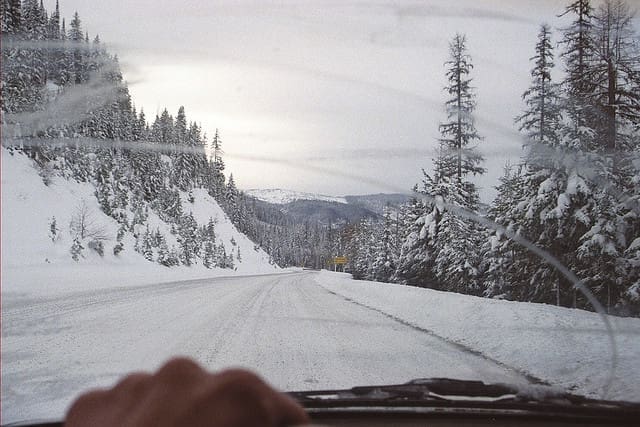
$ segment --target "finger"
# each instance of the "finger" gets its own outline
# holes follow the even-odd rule
[[[108,417],[109,410],[108,405],[108,400],[109,392],[105,390],[95,390],[81,395],[72,405],[67,412],[65,419],[65,427],[73,427],[108,425],[103,422],[109,422]]]
[[[205,382],[209,374],[193,361],[185,358],[176,358],[167,362],[153,375],[147,378],[133,379],[131,385],[124,384],[140,391],[143,398],[132,406],[132,410],[127,419],[131,421],[130,425],[141,426],[180,425],[178,421],[193,403],[198,390]]]
[[[121,396],[128,399],[139,399],[147,390],[149,388],[152,376],[150,374],[141,372],[136,372],[128,375],[115,385],[109,392],[112,396]]]
[[[239,396],[243,396],[245,405],[251,400],[253,400],[255,414],[259,413],[260,409],[265,411],[263,421],[271,420],[270,425],[297,425],[304,424],[309,422],[309,418],[305,411],[294,399],[276,390],[269,385],[261,378],[252,372],[241,369],[231,369],[216,375],[216,385],[227,393],[232,394],[234,390],[239,392]]]
[[[275,391],[276,395],[275,398],[278,415],[278,424],[288,426],[305,425],[310,423],[310,419],[304,408],[299,403],[289,396]]]
[[[198,380],[202,379],[209,374],[205,371],[196,363],[190,359],[181,357],[172,359],[163,365],[154,376],[157,381],[159,382],[171,384],[184,384],[197,379]]]

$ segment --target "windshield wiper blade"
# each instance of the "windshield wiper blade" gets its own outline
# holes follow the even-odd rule
[[[344,390],[331,390],[296,392],[289,393],[294,397],[301,400],[325,400],[329,399],[346,400],[377,400],[382,401],[405,400],[459,400],[463,398],[480,398],[488,400],[507,400],[517,398],[519,390],[516,386],[505,384],[486,384],[480,381],[471,381],[442,378],[429,378],[427,379],[416,379],[404,384],[360,386]]]
[[[307,407],[352,406],[392,406],[397,407],[420,406],[448,406],[488,408],[509,408],[530,409],[536,407],[546,407],[616,409],[630,410],[640,415],[640,403],[597,400],[575,395],[544,385],[516,385],[499,383],[489,384],[479,381],[460,380],[444,378],[429,378],[425,379],[416,379],[404,384],[354,387],[350,389],[295,392],[289,394]]]
[[[511,400],[516,398],[519,392],[518,388],[512,385],[504,384],[486,384],[480,381],[474,381],[450,379],[446,378],[428,378],[424,379],[415,379],[405,384],[397,385],[383,386],[384,390],[394,395],[394,398],[405,399],[415,398],[422,399],[442,400],[481,399],[494,401],[499,400]],[[357,388],[356,392],[365,393],[367,392],[368,387]]]

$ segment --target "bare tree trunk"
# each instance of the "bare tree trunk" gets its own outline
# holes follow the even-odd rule
[[[607,151],[613,155],[614,161],[614,172],[615,170],[615,165],[616,137],[617,130],[616,125],[616,101],[617,75],[613,58],[611,54],[607,61],[608,65],[608,70],[607,74],[608,80],[607,105],[606,109],[607,115],[606,114],[607,126],[606,130],[607,136]]]

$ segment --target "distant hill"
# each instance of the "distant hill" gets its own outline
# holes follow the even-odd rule
[[[317,221],[323,224],[338,224],[355,222],[363,218],[376,218],[380,216],[377,213],[362,206],[345,203],[330,202],[321,200],[298,200],[282,205],[281,211],[295,218],[298,222],[303,220],[312,221]]]
[[[344,197],[329,196],[325,195],[280,189],[251,189],[243,191],[245,194],[259,200],[273,204],[285,204],[299,200],[312,200],[332,202],[347,204],[347,202]]]
[[[245,191],[246,195],[256,199],[256,204],[261,206],[261,210],[277,210],[280,214],[284,215],[294,222],[299,223],[309,221],[324,224],[341,224],[355,222],[363,218],[377,218],[381,217],[387,205],[395,207],[409,200],[410,196],[401,194],[379,194],[365,195],[331,196],[278,189],[261,190],[253,189]]]
[[[397,193],[387,194],[379,193],[381,194],[361,195],[350,195],[344,197],[349,204],[363,207],[380,215],[383,215],[385,206],[397,207],[409,201],[411,197],[410,195]]]

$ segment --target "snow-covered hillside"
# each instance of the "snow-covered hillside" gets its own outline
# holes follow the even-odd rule
[[[244,191],[246,194],[259,200],[274,204],[286,204],[298,200],[314,200],[347,204],[347,200],[343,197],[331,196],[280,189],[250,189]]]
[[[186,214],[192,213],[199,226],[206,225],[211,217],[215,224],[216,244],[226,247],[227,254],[233,255],[234,268],[207,269],[200,263],[187,267],[165,267],[155,262],[147,261],[142,254],[134,250],[136,240],[130,232],[123,237],[124,250],[117,255],[112,254],[120,224],[100,210],[93,185],[53,176],[47,187],[29,158],[18,152],[11,153],[2,147],[2,291],[49,293],[53,292],[139,284],[237,274],[256,274],[278,271],[277,267],[269,263],[269,256],[235,228],[218,204],[202,189],[193,189],[193,202],[182,192],[182,205]],[[70,249],[74,241],[70,231],[72,218],[84,209],[88,229],[104,236],[104,255],[100,256],[95,250],[85,247],[77,262],[72,259]],[[176,237],[171,231],[171,226],[160,219],[153,211],[149,210],[148,224],[151,231],[158,230],[165,236],[169,247],[176,244]],[[51,227],[54,217],[57,232],[52,235]],[[145,233],[141,228],[138,233]]]

